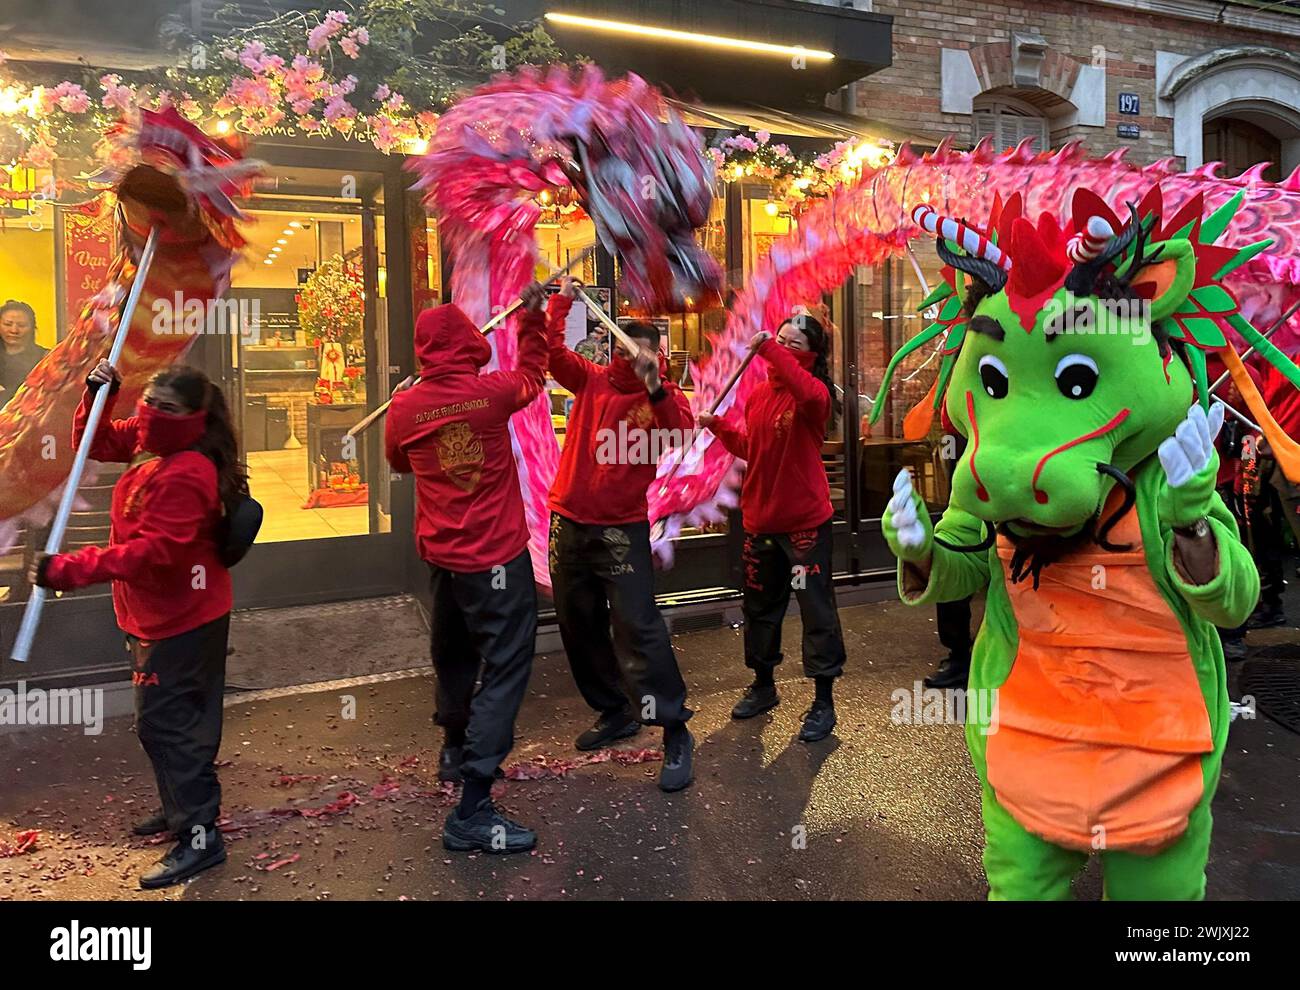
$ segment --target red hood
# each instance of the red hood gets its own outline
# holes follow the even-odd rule
[[[491,360],[492,352],[489,342],[468,317],[455,305],[447,304],[422,311],[417,320],[415,334],[415,350],[421,377],[426,378],[450,372],[477,371]]]

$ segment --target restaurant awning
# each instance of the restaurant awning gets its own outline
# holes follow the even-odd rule
[[[800,138],[837,141],[870,138],[884,139],[898,144],[909,142],[918,149],[934,148],[936,141],[907,132],[893,125],[823,107],[809,107],[796,110],[780,109],[753,103],[698,103],[669,99],[688,125],[695,127],[734,130],[766,131],[785,138]]]

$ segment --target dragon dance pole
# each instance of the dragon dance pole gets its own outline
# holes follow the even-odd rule
[[[743,360],[732,373],[712,403],[707,411],[709,415],[715,415],[721,404],[731,392],[757,354],[757,349],[751,344]],[[665,494],[668,483],[675,477],[685,460],[690,448],[689,446],[660,483],[660,495]]]
[[[610,333],[632,353],[638,352],[640,346],[628,336],[621,327],[611,318],[584,292],[579,291],[578,295],[595,317],[608,329]]]
[[[87,417],[85,428],[58,507],[44,550],[49,555],[57,554],[60,550],[80,482],[111,391],[111,386],[103,385],[97,389]],[[131,322],[153,260],[158,238],[157,228],[152,228],[145,243],[108,357],[110,365],[116,366],[124,347]],[[28,599],[11,655],[11,660],[23,662],[28,660],[47,594],[45,587],[34,586]]]
[[[1274,324],[1269,330],[1262,335],[1266,339],[1271,338],[1274,333],[1282,327],[1293,314],[1300,310],[1300,302],[1297,302],[1286,311]],[[1230,373],[1226,372],[1214,382],[1209,391],[1212,396],[1230,377]],[[1256,348],[1253,344],[1238,357],[1243,361],[1255,352]]]
[[[392,402],[391,398],[347,431],[346,437],[355,437],[364,431],[386,414]],[[551,272],[541,284],[545,285],[567,274],[595,251],[594,244],[569,261],[566,265]],[[479,329],[486,336],[523,305],[522,298],[515,301],[493,317]],[[402,384],[406,385],[418,382],[413,376],[409,376]]]

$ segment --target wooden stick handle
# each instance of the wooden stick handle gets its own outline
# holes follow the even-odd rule
[[[710,415],[714,415],[724,399],[728,396],[757,354],[757,348],[751,345],[741,363],[733,372],[711,405],[708,411]]]
[[[89,411],[81,441],[72,464],[44,550],[47,555],[59,553],[84,470],[112,389],[110,384],[100,386],[96,392]],[[147,237],[108,357],[110,365],[116,366],[126,341],[127,335],[155,254],[158,236],[157,228],[152,228]],[[47,594],[47,588],[36,586],[31,590],[11,654],[13,661],[24,662],[28,660]]]
[[[729,377],[724,386],[712,402],[708,411],[708,415],[714,415],[724,400],[731,392],[757,354],[758,348],[751,345],[742,361]],[[692,442],[682,454],[669,473],[660,483],[661,487],[661,495],[668,482],[674,478],[684,462]]]
[[[347,431],[346,436],[355,437],[368,428],[387,413],[393,400],[390,398]],[[594,244],[573,258],[566,265],[552,271],[541,284],[545,285],[567,274],[574,268],[580,264],[596,250]],[[499,312],[480,328],[480,332],[485,335],[489,334],[523,305],[522,299],[518,299]],[[409,376],[407,382],[418,384],[419,379],[412,380]]]

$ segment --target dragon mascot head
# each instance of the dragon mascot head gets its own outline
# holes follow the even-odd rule
[[[1230,369],[1245,399],[1288,469],[1297,463],[1294,445],[1265,408],[1225,330],[1233,329],[1293,381],[1300,382],[1300,371],[1247,321],[1221,279],[1270,246],[1267,239],[1238,250],[1215,245],[1245,195],[1240,193],[1206,217],[1199,196],[1166,221],[1158,185],[1139,203],[1127,204],[1121,216],[1088,189],[1077,190],[1066,223],[1046,212],[1034,220],[1022,215],[1020,196],[996,203],[987,229],[940,216],[924,204],[913,211],[915,222],[938,235],[937,250],[945,265],[943,281],[922,307],[938,306],[938,320],[897,353],[886,372],[882,395],[899,361],[929,341],[946,333],[935,396],[967,443],[953,477],[951,502],[1016,541],[1047,541],[1092,537],[1109,549],[1111,528],[1132,506],[1131,472],[1175,432],[1194,400],[1209,410],[1208,354],[1215,354]],[[1128,493],[1113,515],[1102,516],[1108,495],[1118,484]]]

